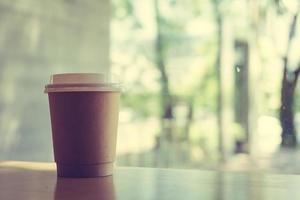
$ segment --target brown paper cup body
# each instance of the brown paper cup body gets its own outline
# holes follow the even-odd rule
[[[84,92],[54,92],[48,93],[50,108],[54,154],[55,161],[57,164],[57,170],[58,176],[65,177],[94,177],[111,175],[113,171],[113,163],[115,159],[116,149],[116,141],[118,121],[118,109],[120,93],[115,91],[86,91]]]

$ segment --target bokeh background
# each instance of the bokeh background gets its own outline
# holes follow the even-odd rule
[[[76,72],[101,72],[114,74],[124,85],[120,111],[117,156],[117,166],[123,166],[240,170],[264,170],[291,173],[300,172],[300,152],[298,146],[300,127],[300,87],[297,83],[300,71],[300,4],[298,0],[104,0],[81,1],[77,0],[41,1],[0,0],[0,160],[53,161],[49,115],[47,97],[42,91],[51,73]]]

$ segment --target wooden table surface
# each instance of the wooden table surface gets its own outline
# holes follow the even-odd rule
[[[187,200],[191,199],[204,200],[243,200],[254,199],[252,200],[300,199],[300,175],[265,174],[252,172],[247,173],[235,172],[224,172],[193,170],[182,170],[139,168],[116,168],[113,176],[101,178],[74,179],[66,178],[57,178],[54,164],[50,163],[18,162],[14,161],[4,161],[0,163],[0,200],[44,200],[53,199],[58,200],[62,199],[107,200],[165,200]]]

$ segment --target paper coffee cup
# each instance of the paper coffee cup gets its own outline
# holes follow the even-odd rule
[[[104,74],[84,73],[58,74],[51,76],[50,84],[46,85],[45,92],[48,93],[50,109],[54,155],[55,161],[57,165],[57,170],[58,176],[69,177],[94,177],[111,175],[113,172],[113,164],[115,159],[116,149],[116,141],[118,121],[120,85],[109,81]]]

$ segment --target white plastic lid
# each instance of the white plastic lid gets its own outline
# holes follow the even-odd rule
[[[120,91],[120,84],[111,82],[105,74],[99,73],[66,73],[62,74],[55,74],[51,76],[50,80],[50,84],[46,85],[45,88],[45,93],[56,92],[71,92],[98,91]]]

